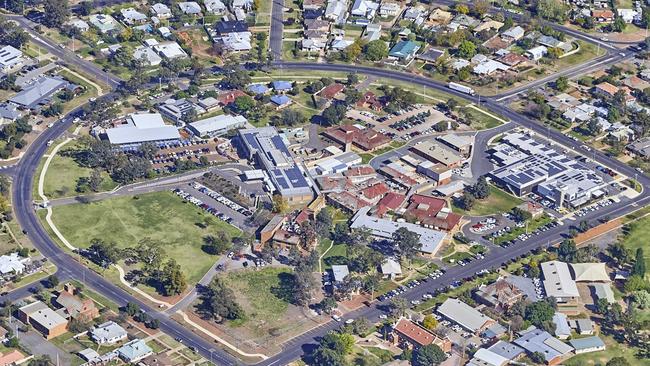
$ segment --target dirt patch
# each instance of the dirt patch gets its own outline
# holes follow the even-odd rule
[[[597,226],[587,231],[576,236],[574,240],[577,245],[579,245],[587,241],[597,237],[601,235],[622,225],[622,221],[620,219],[616,219]]]
[[[352,299],[345,301],[339,303],[339,306],[344,308],[345,312],[348,312],[353,311],[362,307],[366,305],[363,304],[364,301],[371,301],[371,300],[370,296],[366,294],[362,294],[362,295],[353,296]]]

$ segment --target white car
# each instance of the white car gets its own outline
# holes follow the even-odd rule
[[[349,319],[345,321],[345,324],[352,324],[354,321],[354,319]]]
[[[340,316],[334,314],[333,316],[332,314],[332,319],[333,319],[338,322],[340,322],[342,320]]]

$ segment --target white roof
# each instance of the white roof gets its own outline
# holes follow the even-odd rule
[[[480,362],[475,362],[472,360],[473,363],[489,366],[498,366],[505,365],[509,360],[508,358],[504,357],[484,348],[481,348],[472,356]]]
[[[0,256],[0,273],[4,275],[11,273],[20,273],[24,271],[24,263],[30,259],[24,258],[19,256],[18,253],[15,252],[7,255]]]
[[[120,11],[122,15],[126,20],[133,21],[143,21],[147,19],[147,16],[133,8],[126,8],[128,9],[123,9]]]
[[[195,2],[180,2],[182,3],[178,3],[179,8],[185,13],[188,14],[198,14],[201,12],[201,8],[199,4]]]
[[[199,132],[200,136],[216,131],[224,130],[228,130],[244,124],[248,121],[244,116],[219,115],[219,116],[212,117],[190,123],[190,126],[194,129]]]
[[[401,265],[396,261],[394,259],[388,258],[381,265],[381,273],[388,275],[392,275],[394,274],[398,275],[403,273],[402,272]]]
[[[111,144],[134,144],[155,141],[160,141],[180,139],[180,135],[177,128],[173,126],[165,125],[160,115],[156,113],[148,113],[146,114],[132,114],[127,118],[128,124],[106,130],[106,134]]]
[[[41,301],[39,301],[26,305],[20,308],[21,311],[25,313],[28,317],[44,327],[49,330],[61,325],[62,324],[66,324],[67,320],[49,307]]]
[[[160,54],[164,57],[168,59],[180,58],[184,58],[188,57],[186,53],[178,43],[170,41],[166,42],[163,42],[153,46],[154,50]]]
[[[446,235],[445,232],[425,228],[418,225],[405,222],[401,223],[388,220],[367,215],[371,207],[364,207],[357,212],[353,218],[351,228],[367,228],[371,231],[372,235],[386,239],[391,239],[394,232],[403,227],[420,235],[420,242],[422,246],[419,251],[429,254],[435,253],[439,248]]]
[[[541,266],[544,277],[543,283],[547,296],[552,296],[557,298],[572,297],[579,297],[578,289],[575,282],[572,278],[567,263],[556,261],[550,261],[548,262],[541,263]]]
[[[476,332],[485,326],[486,322],[492,321],[492,319],[476,310],[476,309],[457,299],[449,298],[438,307],[437,312],[449,319],[450,319],[457,323],[466,329]]]
[[[157,3],[152,6],[152,10],[158,15],[171,15],[171,11],[167,5],[161,3]]]
[[[9,45],[7,45],[0,48],[0,67],[4,68],[6,67],[10,67],[21,62],[23,53],[19,50]]]
[[[331,269],[333,274],[334,279],[336,282],[340,282],[344,280],[347,275],[349,275],[349,270],[347,265],[332,265]]]
[[[91,331],[91,335],[93,339],[98,340],[108,340],[126,337],[127,333],[125,329],[118,324],[113,321],[109,321],[99,325]]]
[[[162,61],[162,59],[154,50],[149,47],[143,46],[139,46],[134,50],[133,55],[134,59],[142,59],[147,65],[154,66],[159,65]]]
[[[609,282],[610,279],[606,271],[606,267],[605,263],[572,263],[571,267],[573,271],[575,281],[586,282]]]

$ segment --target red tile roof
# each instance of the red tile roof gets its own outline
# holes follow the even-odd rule
[[[380,196],[382,196],[386,194],[389,190],[388,186],[385,183],[381,182],[380,183],[370,186],[361,190],[362,195],[366,198],[370,200],[372,200]]]
[[[358,127],[351,125],[342,125],[328,128],[324,133],[325,136],[342,144],[352,143],[360,148],[364,150],[372,150],[388,143],[392,140],[387,136],[378,132],[371,128],[359,129]]]
[[[416,343],[417,346],[425,346],[433,343],[437,337],[423,328],[410,321],[406,319],[402,318],[396,325],[394,329],[399,335],[406,337],[410,341]]]
[[[221,105],[228,105],[234,102],[237,97],[243,96],[247,95],[247,94],[240,90],[232,90],[223,93],[219,95],[218,100]]]
[[[343,84],[338,83],[334,83],[329,85],[323,89],[318,93],[319,96],[328,99],[332,99],[345,88]]]
[[[350,177],[355,177],[360,176],[371,175],[376,173],[375,169],[371,166],[369,165],[365,165],[363,166],[359,166],[353,167],[348,170],[344,173],[345,176]]]
[[[412,216],[422,223],[424,224],[431,225],[446,230],[451,230],[457,226],[462,216],[451,212],[448,210],[444,210],[448,203],[444,200],[439,198],[415,194],[411,198],[406,210],[406,215]]]

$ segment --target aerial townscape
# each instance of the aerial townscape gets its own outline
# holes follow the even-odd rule
[[[21,0],[0,0],[0,366],[83,366],[116,365],[157,366],[504,366],[509,365],[650,366],[650,0]]]

